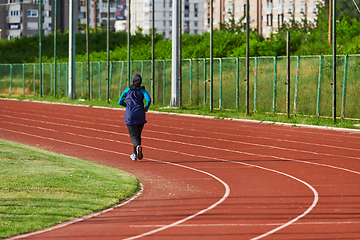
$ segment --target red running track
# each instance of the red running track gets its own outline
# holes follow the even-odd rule
[[[74,224],[29,236],[26,239],[195,239],[360,239],[360,132],[326,130],[281,126],[247,122],[169,115],[149,112],[143,134],[144,159],[136,162],[129,159],[132,148],[126,127],[123,122],[124,114],[123,110],[6,100],[2,99],[0,103],[0,138],[21,143],[103,164],[129,172],[136,176],[144,185],[144,192],[134,200],[118,208]]]

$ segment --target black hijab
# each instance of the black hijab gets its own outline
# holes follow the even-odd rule
[[[145,87],[140,85],[142,84],[142,79],[141,75],[137,74],[136,74],[134,75],[133,75],[132,79],[132,83],[129,87],[131,88],[129,89],[133,91],[136,90],[140,90],[141,88],[145,89]]]

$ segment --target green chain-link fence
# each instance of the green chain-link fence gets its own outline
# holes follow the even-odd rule
[[[319,116],[332,116],[332,99],[333,95],[332,76],[332,56],[292,56],[290,60],[291,84],[290,82],[291,96],[290,107],[292,114],[299,114]],[[42,88],[44,95],[54,95],[66,97],[68,90],[68,63],[57,63],[56,73],[54,64],[44,63],[42,67],[42,87],[40,86],[39,64],[0,64],[0,95],[32,96],[39,95],[40,87]],[[250,110],[256,112],[286,113],[287,71],[287,57],[258,57],[250,59],[250,93]],[[246,87],[246,63],[245,58],[224,58],[222,59],[214,59],[213,72],[213,104],[214,108],[239,110],[245,112]],[[355,55],[337,57],[337,117],[360,118],[360,55]],[[209,106],[210,86],[210,59],[182,59],[182,104],[188,104]],[[171,60],[155,60],[155,81],[151,82],[151,61],[146,61],[130,61],[130,67],[131,75],[137,73],[141,74],[143,78],[143,84],[154,98],[156,103],[165,105],[170,102],[171,94]],[[105,99],[107,86],[107,62],[90,62],[90,99]],[[127,61],[122,62],[111,62],[109,67],[110,77],[110,99],[117,99],[121,93],[128,85]],[[76,95],[80,98],[87,98],[88,84],[86,70],[86,63],[76,63]]]

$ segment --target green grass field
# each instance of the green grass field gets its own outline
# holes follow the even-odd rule
[[[45,228],[65,221],[96,212],[117,204],[140,190],[139,182],[134,176],[116,169],[86,161],[45,151],[40,149],[2,140],[0,140],[0,211],[0,239],[15,235]]]

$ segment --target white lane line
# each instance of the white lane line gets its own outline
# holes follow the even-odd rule
[[[277,173],[293,179],[305,185],[313,192],[314,198],[314,199],[310,207],[303,213],[295,218],[284,224],[276,228],[257,237],[253,238],[254,240],[263,238],[276,232],[292,224],[309,213],[316,205],[319,197],[317,192],[311,185],[306,182],[291,175],[275,170],[255,165],[239,162],[228,161],[224,160],[227,162],[231,162],[248,166],[252,166],[260,169],[269,171]],[[163,227],[158,229],[160,229],[161,230],[156,229],[138,236],[143,237],[163,230],[168,228],[170,227]],[[163,163],[171,164],[182,167],[189,168],[189,167],[173,163],[165,162],[160,161],[152,159],[148,159],[148,160]],[[172,224],[171,226],[175,226],[183,222],[182,220]],[[185,221],[197,216],[196,213],[195,215],[189,216]],[[50,139],[53,140],[58,141],[66,143],[70,143],[65,141],[54,139]],[[90,146],[74,143],[72,144],[82,146],[86,147]],[[131,238],[127,238],[128,240],[133,239],[140,238],[136,236],[135,236]],[[36,137],[48,139],[49,138],[32,135]],[[19,132],[19,133],[32,136],[31,134],[30,134]],[[10,131],[16,132],[17,131],[9,130]],[[89,147],[92,148],[97,149],[99,148]],[[212,176],[209,172],[208,175]],[[201,170],[197,170],[202,172],[204,172]],[[209,209],[204,212],[211,210]],[[107,150],[105,151],[109,151],[111,150]],[[123,154],[121,153],[121,155],[125,155]],[[166,225],[169,226],[171,225]]]
[[[147,160],[153,161],[155,162],[164,163],[181,167],[200,172],[205,174],[214,178],[223,184],[226,190],[224,195],[220,200],[209,207],[198,212],[197,213],[180,220],[169,225],[166,225],[148,232],[138,235],[131,237],[123,239],[125,240],[129,240],[136,239],[156,233],[169,228],[174,227],[180,224],[204,213],[214,208],[220,204],[228,197],[230,193],[230,189],[228,185],[222,180],[214,175],[204,171],[190,167],[174,163],[156,160],[147,158]]]
[[[242,223],[231,223],[227,224],[183,224],[176,226],[179,227],[249,227],[268,226],[279,226],[283,224],[284,223],[256,223],[252,224]],[[333,225],[352,224],[360,224],[360,222],[352,221],[345,221],[343,222],[298,222],[291,224],[294,225]],[[139,228],[150,228],[161,227],[165,225],[157,225],[153,224],[155,225],[131,225],[128,227]]]
[[[234,141],[220,138],[215,138],[196,136],[164,132],[160,131],[156,131],[148,129],[147,131],[150,132],[160,133],[163,134],[180,136],[187,137],[202,139],[214,140],[221,141],[246,144],[249,145],[262,146],[284,150],[293,151],[300,151],[302,150],[295,149],[283,148],[271,145],[263,145],[245,142],[238,141]],[[265,137],[261,137],[251,136],[251,138],[263,139],[268,140],[273,140],[307,145],[325,147],[330,148],[334,148],[353,151],[360,151],[360,149],[356,148],[340,147],[340,146],[315,143],[306,142],[275,138]],[[64,118],[58,118],[44,115],[34,114],[30,114],[30,115],[47,118],[50,118],[58,120],[70,121],[88,124],[93,124],[113,127],[116,128],[120,128],[120,125],[109,124],[103,123],[103,120],[96,123],[70,119]],[[211,132],[207,131],[202,131],[195,129],[187,129],[179,127],[173,127],[165,126],[166,128],[175,129],[186,131],[190,130],[196,132],[205,132],[211,134],[217,134],[229,136],[234,136],[238,138],[247,137],[250,136],[245,136],[226,133]],[[164,127],[163,125],[151,124],[151,126],[160,127]],[[3,110],[7,112],[12,113],[11,111]],[[7,115],[3,116],[11,117]],[[21,114],[26,114],[24,113],[18,113]],[[31,120],[30,118],[26,120]],[[15,118],[17,117],[12,117]]]
[[[140,238],[146,236],[150,235],[155,233],[175,226],[193,218],[202,214],[214,208],[220,204],[229,196],[230,192],[230,187],[222,180],[214,175],[204,171],[190,167],[178,164],[146,158],[148,159],[146,160],[155,162],[168,164],[188,169],[202,173],[210,176],[221,183],[225,188],[225,192],[221,199],[207,208],[185,218],[168,225],[159,228],[139,235],[128,238],[126,238],[127,240]],[[65,141],[57,139],[39,136],[39,135],[30,134],[23,132],[16,131],[2,128],[0,128],[2,130],[16,133],[48,140],[55,141],[67,144],[88,148],[101,151],[127,156],[127,154],[99,148],[77,143]]]
[[[117,143],[121,144],[132,145],[131,143],[99,137],[93,137],[85,135],[75,133],[67,132],[62,132],[57,130],[35,126],[18,123],[9,122],[0,120],[0,122],[4,122],[10,124],[23,126],[31,128],[35,128],[43,130],[53,131],[54,132],[58,132],[71,135],[76,136],[93,139],[97,139],[103,141],[108,141]],[[327,167],[331,168],[345,171],[353,173],[358,174],[360,175],[360,172],[340,167],[338,167],[326,164],[322,164],[314,162],[299,160],[283,158],[280,157],[267,155],[253,154],[254,155],[264,157],[268,157],[275,158],[281,160],[294,161],[302,163],[310,164]],[[200,156],[198,155],[190,154],[182,152],[172,150],[156,148],[149,146],[146,147],[150,149],[157,150],[171,152],[188,156],[195,157]],[[237,162],[228,160],[210,157],[205,156],[201,156],[201,158],[206,158],[214,160],[215,160],[238,163]],[[118,133],[118,134],[123,136],[127,136],[127,134],[122,134]],[[87,128],[85,129],[91,130],[95,130],[97,129]],[[97,130],[103,132],[108,132],[101,130]],[[111,133],[116,134],[115,132],[111,132]],[[82,128],[80,127],[74,127],[77,128]],[[68,125],[66,126],[70,126],[72,125]]]
[[[232,141],[230,142],[238,143],[255,146],[260,147],[275,149],[286,151],[300,152],[310,154],[319,155],[323,155],[331,157],[346,158],[360,160],[360,157],[356,157],[340,155],[324,153],[315,152],[288,148],[279,147],[272,145],[268,145],[242,142],[238,141]],[[125,136],[126,134],[120,133],[112,131],[102,130],[94,128],[70,125],[66,124],[49,122],[48,121],[34,120],[26,118],[15,117],[7,115],[2,115],[11,118],[20,119],[28,121],[32,121],[61,126],[71,127],[95,131],[107,133]],[[255,155],[246,152],[242,152],[230,149],[219,148],[207,146],[188,143],[163,139],[156,138],[143,136],[142,138],[146,139],[150,139],[158,141],[162,141],[181,144],[208,148],[209,149],[222,150],[224,151],[240,153],[240,154]],[[222,140],[220,139],[208,138],[204,137],[197,137],[211,140]],[[186,137],[196,138],[195,136],[185,135],[181,136]],[[171,135],[171,133],[160,132],[163,134]],[[360,151],[359,149],[346,149],[349,150]],[[74,122],[80,122],[89,124],[89,122],[79,121]],[[109,124],[104,124],[98,123],[101,125],[107,125]],[[333,146],[329,145],[327,147],[331,148]],[[116,125],[112,125],[115,127],[120,127]]]

